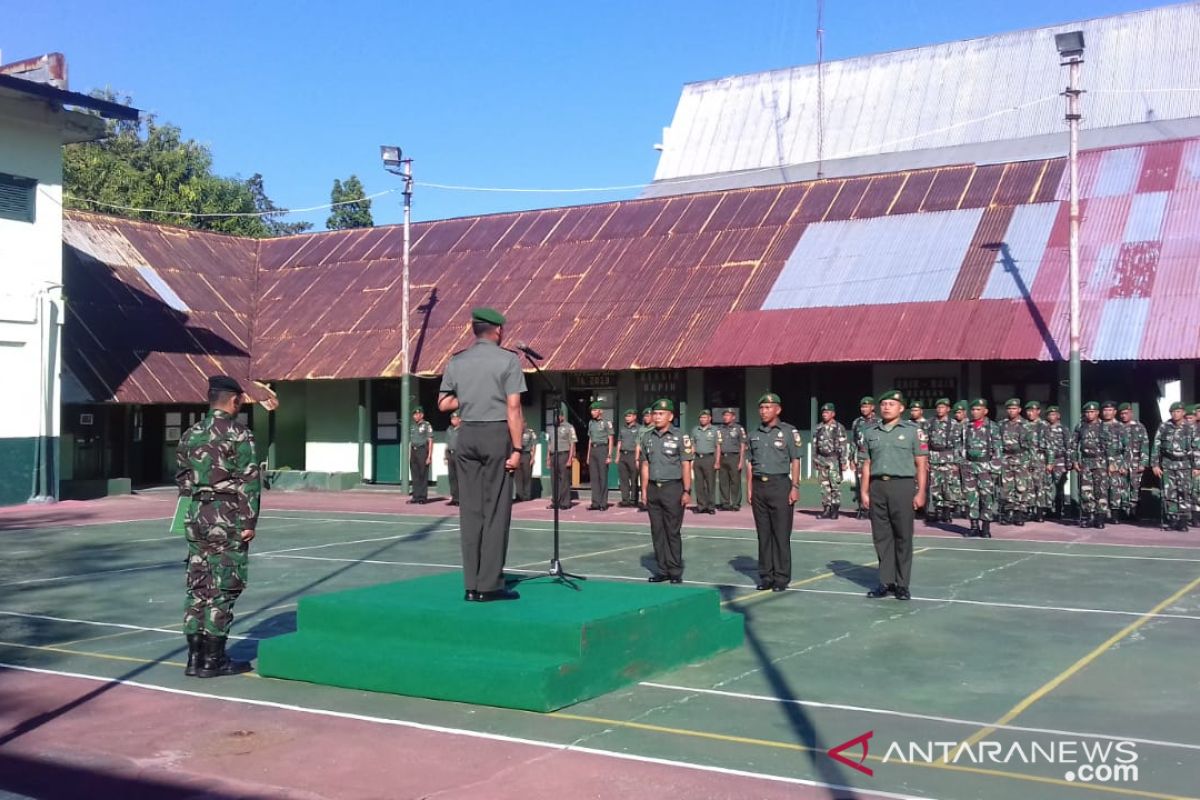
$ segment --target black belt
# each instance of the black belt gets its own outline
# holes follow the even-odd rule
[[[702,453],[696,452],[694,455],[697,457],[714,456],[715,458],[715,450],[714,452]]]
[[[192,498],[205,502],[210,502],[219,499],[235,499],[239,498],[238,493],[230,491],[220,491],[208,489],[202,489],[193,491]]]
[[[661,488],[668,485],[679,483],[683,480],[680,478],[678,479],[653,480],[649,481],[657,487]]]
[[[636,448],[634,449],[622,449],[620,452],[623,454],[632,454],[636,453]]]
[[[761,474],[757,475],[754,475],[754,479],[767,482],[773,479],[790,480],[790,475],[786,474]]]
[[[604,443],[593,443],[589,446],[595,448],[599,447],[603,447],[607,448],[607,445]]]
[[[878,479],[883,481],[902,480],[913,480],[916,476],[904,476],[882,475],[871,475],[872,479]]]

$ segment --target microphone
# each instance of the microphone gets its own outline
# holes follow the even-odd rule
[[[531,359],[538,360],[544,360],[543,356],[524,342],[520,341],[513,344],[515,349],[521,352]]]

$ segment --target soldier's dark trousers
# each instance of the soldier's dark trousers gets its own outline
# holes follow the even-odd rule
[[[504,588],[503,569],[507,550],[512,508],[512,475],[505,470],[505,462],[512,451],[507,421],[493,422],[462,422],[456,454],[461,481],[460,529],[465,589],[469,591],[489,592]]]
[[[870,515],[873,539],[879,562],[879,580],[882,585],[909,586],[911,571],[914,515],[913,502],[916,481],[912,478],[891,478],[886,480],[881,476],[871,478],[869,489]]]
[[[427,463],[428,453],[428,444],[418,447],[411,448],[410,463],[411,499],[425,501],[428,496],[428,467]]]
[[[515,483],[516,499],[520,501],[527,501],[532,499],[532,476],[533,456],[532,452],[522,452],[520,460],[520,465],[514,477]]]
[[[619,456],[618,467],[618,473],[621,502],[625,504],[636,504],[639,496],[638,477],[638,468],[635,451],[622,451]]]
[[[682,481],[677,479],[665,481],[650,481],[647,487],[647,501],[651,527],[651,534],[657,565],[659,572],[673,578],[680,578],[683,573],[681,530],[684,514],[682,503]]]
[[[571,478],[568,452],[561,452],[552,454],[553,468],[557,476],[557,493],[554,498],[554,503],[562,508],[566,508],[570,505],[571,483]]]
[[[787,586],[791,577],[791,551],[790,544],[794,515],[793,507],[788,501],[791,484],[789,475],[754,475],[751,504],[758,540],[758,568],[761,581],[776,586]]]
[[[591,486],[591,505],[596,506],[607,506],[608,484],[608,466],[606,462],[609,452],[606,444],[597,444],[589,447],[589,478]]]
[[[701,454],[697,453],[694,457],[694,486],[697,509],[702,512],[715,509],[715,453],[709,454]]]
[[[458,470],[454,451],[448,451],[447,469],[448,475],[448,480],[451,499],[456,501],[460,500],[459,491]]]
[[[739,458],[736,454],[730,455],[722,455],[719,473],[721,500],[726,507],[736,510],[741,506],[742,476],[738,469]]]

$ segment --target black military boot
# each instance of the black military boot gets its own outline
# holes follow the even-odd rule
[[[1025,511],[1016,511],[1013,516],[1013,520],[1015,525],[1021,527],[1025,525],[1026,520]]]
[[[1191,522],[1192,526],[1200,528],[1200,510],[1193,510],[1191,517]]]
[[[201,662],[204,637],[203,633],[187,634],[186,637],[188,647],[187,660],[185,670],[185,675],[189,677],[195,677],[197,674],[197,670]]]
[[[242,674],[250,672],[252,668],[249,662],[235,661],[228,658],[225,652],[227,637],[206,636],[203,642],[201,662],[195,676],[202,678],[209,678]]]
[[[816,517],[819,519],[831,519],[830,511],[828,506],[822,506],[822,512]]]
[[[840,512],[840,506],[835,504],[830,507],[830,519],[835,520],[839,518]]]
[[[970,531],[969,536],[974,537],[981,535],[981,527],[980,520],[976,519],[970,519]]]
[[[982,529],[981,534],[982,538],[992,538],[990,527],[991,523],[989,520],[982,520]]]
[[[1106,515],[1103,513],[1096,513],[1093,517],[1093,523],[1092,527],[1099,529],[1104,529],[1105,525],[1105,519]]]

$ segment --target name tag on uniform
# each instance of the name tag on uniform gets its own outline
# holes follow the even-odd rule
[[[905,440],[905,436],[902,434],[901,433],[898,437],[898,440],[902,441]]]

